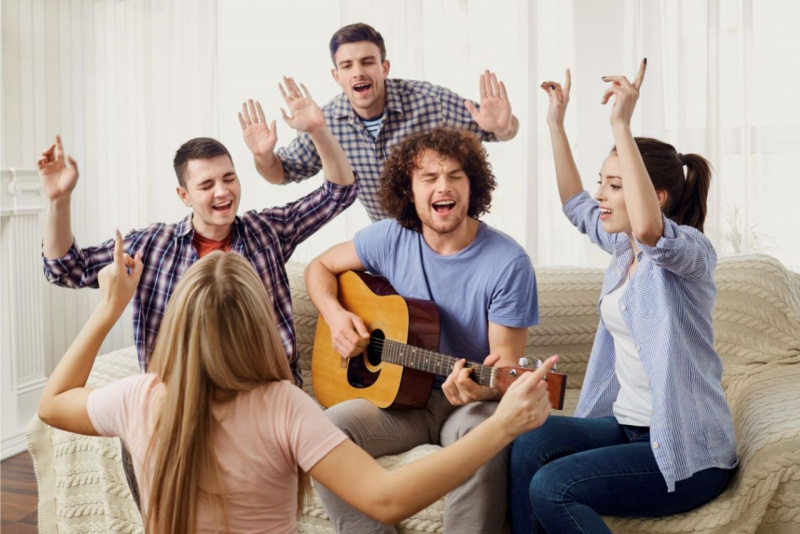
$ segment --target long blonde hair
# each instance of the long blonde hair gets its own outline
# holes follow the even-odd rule
[[[227,524],[227,510],[212,439],[215,423],[211,410],[212,402],[225,403],[240,394],[272,381],[293,379],[276,323],[270,297],[250,264],[238,254],[213,252],[201,259],[186,272],[168,303],[152,356],[150,368],[165,386],[163,404],[150,445],[149,453],[154,459],[151,472],[144,477],[152,485],[145,523],[148,532],[169,533],[195,532],[199,496],[207,495],[223,525]],[[310,486],[309,477],[298,468],[298,510]]]

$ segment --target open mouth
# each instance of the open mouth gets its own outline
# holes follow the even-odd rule
[[[455,206],[455,201],[449,200],[440,200],[442,201],[437,201],[432,204],[433,208],[436,213],[442,215],[447,215],[451,211],[452,211]]]
[[[601,220],[603,220],[609,217],[613,212],[613,210],[609,209],[610,208],[601,207],[599,211],[600,215],[599,216]]]
[[[216,211],[225,211],[231,208],[232,204],[232,200],[222,204],[212,205],[212,209]]]
[[[371,84],[367,82],[360,82],[362,83],[358,83],[353,86],[353,90],[358,94],[364,94],[368,92],[371,87]]]

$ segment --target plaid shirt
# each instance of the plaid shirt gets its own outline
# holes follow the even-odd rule
[[[296,383],[300,385],[302,380],[299,368],[289,284],[284,265],[297,245],[354,202],[357,195],[358,185],[338,186],[326,180],[321,187],[307,196],[285,206],[266,209],[260,212],[249,211],[234,220],[231,251],[241,254],[252,263],[272,299],[279,330]],[[177,283],[189,267],[198,259],[196,250],[192,245],[193,231],[191,214],[180,222],[172,224],[156,223],[146,229],[130,232],[124,239],[124,250],[131,255],[141,251],[144,270],[133,301],[134,336],[141,369],[146,370],[167,303]],[[44,273],[49,282],[65,287],[98,287],[98,271],[113,261],[114,241],[110,240],[98,246],[80,249],[74,242],[67,254],[61,259],[44,259]]]
[[[360,198],[373,222],[388,217],[378,200],[377,190],[384,165],[392,149],[398,145],[408,136],[416,133],[430,131],[437,127],[447,127],[472,131],[483,141],[496,141],[496,136],[480,128],[464,105],[465,99],[448,89],[425,82],[395,79],[386,79],[386,103],[383,119],[383,125],[376,140],[372,137],[353,110],[343,92],[323,107],[326,122],[343,149],[360,181]],[[308,134],[301,133],[286,147],[281,148],[276,152],[282,161],[285,179],[289,181],[299,181],[315,175],[321,168],[320,158]]]

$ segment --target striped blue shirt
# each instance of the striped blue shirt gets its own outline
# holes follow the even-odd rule
[[[386,79],[386,103],[382,126],[377,138],[373,138],[361,120],[355,113],[343,92],[322,108],[327,124],[343,149],[360,182],[359,197],[373,222],[388,217],[377,198],[377,191],[383,167],[391,151],[408,136],[417,133],[430,131],[440,126],[472,131],[483,141],[496,141],[495,135],[480,128],[464,105],[465,99],[450,90],[427,82],[396,79]],[[315,175],[321,168],[321,160],[308,134],[300,133],[288,146],[278,149],[277,154],[281,159],[286,182],[300,181]]]
[[[381,129],[383,121],[383,115],[375,119],[361,119],[361,121],[367,130],[373,138],[377,140],[377,138]]]
[[[722,360],[713,347],[712,315],[716,293],[713,271],[716,265],[716,253],[707,238],[695,228],[676,224],[662,215],[664,234],[653,247],[639,243],[639,264],[620,300],[620,309],[638,351],[652,390],[653,413],[650,428],[653,453],[670,491],[674,491],[675,483],[709,467],[730,468],[736,465],[736,444],[731,413],[721,386]],[[564,206],[564,212],[573,224],[593,242],[613,256],[604,280],[600,301],[625,277],[633,259],[633,248],[626,234],[608,234],[600,225],[598,203],[585,191],[571,198]],[[575,417],[610,417],[619,389],[615,374],[615,352],[613,337],[600,320]]]

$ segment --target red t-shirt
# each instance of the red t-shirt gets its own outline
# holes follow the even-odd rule
[[[198,254],[198,258],[202,258],[209,253],[216,250],[220,250],[224,252],[230,251],[233,232],[231,231],[224,239],[217,241],[205,237],[194,231],[193,244]]]

